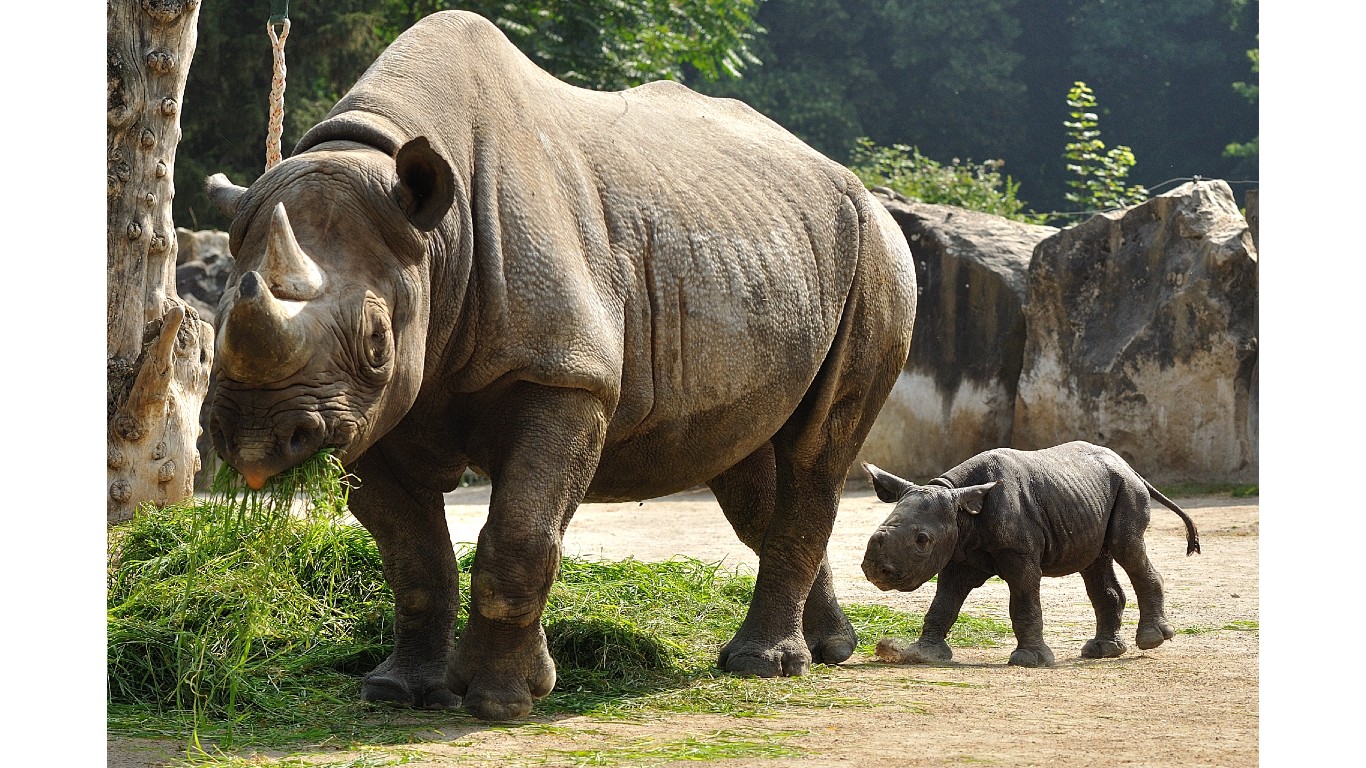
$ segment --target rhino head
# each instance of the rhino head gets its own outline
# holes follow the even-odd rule
[[[452,206],[454,185],[450,166],[420,137],[390,156],[374,148],[346,142],[326,144],[277,164],[247,189],[233,185],[220,173],[209,179],[208,188],[214,204],[233,218],[230,241],[236,264],[219,305],[214,390],[208,425],[217,453],[255,489],[324,448],[335,448],[344,464],[351,462],[401,419],[418,395],[424,359],[430,269],[425,233],[437,227]]]
[[[996,486],[996,482],[962,488],[951,488],[935,484],[921,486],[884,471],[873,465],[864,462],[863,467],[870,477],[879,500],[897,505],[869,539],[862,566],[865,577],[882,590],[912,591],[940,572],[952,557],[958,544],[960,516],[980,514],[986,493]]]

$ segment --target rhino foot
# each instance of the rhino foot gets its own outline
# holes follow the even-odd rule
[[[1055,661],[1053,652],[1045,645],[1041,644],[1037,646],[1025,647],[1017,647],[1010,657],[1008,664],[1012,666],[1018,666],[1030,668],[1047,667],[1053,666]]]
[[[548,695],[554,686],[556,678],[554,663],[548,652],[543,628],[538,623],[533,630],[524,630],[526,637],[513,641],[504,635],[489,640],[490,631],[483,627],[483,623],[472,619],[457,645],[445,679],[449,688],[461,696],[464,709],[481,720],[504,721],[523,718],[530,713],[534,701]]]
[[[839,629],[826,633],[805,633],[804,638],[813,663],[838,664],[848,659],[853,653],[857,645],[857,635],[851,624],[846,619]]]
[[[1140,623],[1136,636],[1136,641],[1139,648],[1145,650],[1158,647],[1165,641],[1173,638],[1175,634],[1175,628],[1164,618],[1150,624]]]
[[[732,640],[721,649],[718,659],[717,666],[729,673],[746,677],[803,676],[809,671],[812,657],[804,642],[785,642],[772,647],[765,647],[757,643],[741,641],[737,638]]]
[[[457,708],[460,704],[460,699],[446,685],[444,674],[432,670],[405,676],[399,672],[391,657],[363,678],[361,696],[363,701],[411,708],[439,710]]]
[[[1098,637],[1090,640],[1084,645],[1081,651],[1081,657],[1097,659],[1102,658],[1115,658],[1120,656],[1128,650],[1127,645],[1116,637],[1102,639]]]
[[[952,651],[947,642],[919,640],[911,644],[903,640],[885,636],[878,643],[875,649],[875,655],[878,660],[889,663],[906,664],[928,664],[949,662],[952,658]]]

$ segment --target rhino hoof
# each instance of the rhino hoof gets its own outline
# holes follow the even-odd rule
[[[751,650],[743,651],[723,648],[718,659],[717,666],[731,674],[744,677],[760,677],[801,676],[808,673],[811,661],[809,652],[803,643],[800,651],[786,649],[779,647],[764,651]]]
[[[1175,634],[1174,626],[1164,620],[1160,620],[1152,625],[1140,625],[1136,637],[1137,646],[1141,649],[1146,650],[1158,647],[1165,641],[1173,638]]]
[[[834,636],[821,639],[809,639],[808,646],[813,663],[832,664],[838,664],[848,659],[854,652],[856,645],[856,637]]]
[[[443,685],[432,687],[415,695],[402,680],[386,674],[372,674],[364,680],[361,693],[362,700],[367,702],[422,709],[442,710],[457,708],[461,699]]]
[[[1093,638],[1084,645],[1081,651],[1081,657],[1094,659],[1105,658],[1115,658],[1124,654],[1127,650],[1127,645],[1117,638]]]
[[[1011,655],[1008,664],[1012,666],[1019,666],[1028,668],[1051,667],[1054,663],[1054,655],[1047,646],[1028,647],[1018,647]]]
[[[531,712],[533,702],[531,696],[498,695],[490,691],[467,692],[463,702],[465,710],[478,719],[486,721],[512,721],[524,718]]]

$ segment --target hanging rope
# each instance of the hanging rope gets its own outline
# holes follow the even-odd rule
[[[286,85],[285,44],[290,28],[287,0],[272,0],[272,12],[267,25],[267,30],[271,41],[273,61],[273,73],[270,97],[268,131],[266,142],[266,170],[270,169],[281,161],[281,137],[283,128],[284,106],[284,94]],[[280,33],[275,32],[277,25],[281,28]]]

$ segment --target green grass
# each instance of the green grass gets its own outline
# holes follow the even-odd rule
[[[383,580],[377,546],[362,528],[344,523],[347,482],[338,463],[325,455],[272,485],[274,493],[244,493],[227,469],[211,498],[161,510],[148,509],[111,533],[107,608],[108,729],[112,734],[186,740],[203,765],[206,743],[214,748],[283,746],[305,743],[403,745],[453,723],[488,727],[459,712],[420,712],[367,705],[359,701],[359,678],[385,658],[393,644],[393,595]],[[564,559],[542,620],[559,675],[554,692],[536,705],[535,713],[630,717],[666,712],[710,712],[742,716],[764,715],[785,707],[869,706],[839,695],[829,679],[832,668],[819,665],[803,678],[745,679],[723,674],[715,666],[717,652],[743,620],[754,586],[753,574],[685,558],[658,563]],[[846,606],[867,653],[882,635],[916,636],[922,617],[878,607]],[[989,645],[1011,634],[1006,624],[963,616],[949,641],[956,646]],[[467,593],[473,546],[461,544],[462,593]],[[395,764],[393,751],[366,756],[355,766]]]
[[[1234,498],[1242,498],[1255,497],[1259,495],[1259,488],[1257,484],[1211,483],[1176,483],[1157,487],[1164,495],[1174,499],[1179,497],[1226,496]]]

